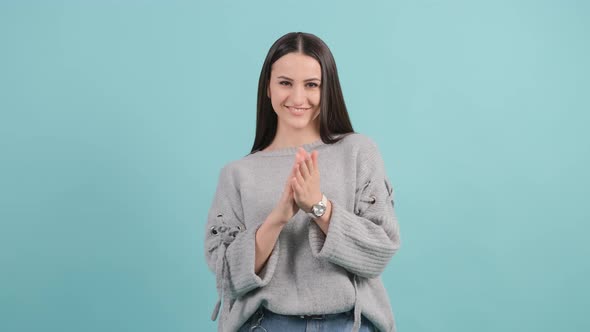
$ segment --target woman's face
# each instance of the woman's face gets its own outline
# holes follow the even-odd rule
[[[271,68],[270,80],[267,92],[268,97],[271,99],[272,106],[278,118],[278,127],[286,126],[295,129],[305,129],[307,126],[313,128],[319,120],[320,102],[321,67],[318,61],[311,57],[300,53],[288,53],[274,62]]]

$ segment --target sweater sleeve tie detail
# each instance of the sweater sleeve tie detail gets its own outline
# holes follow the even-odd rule
[[[358,276],[355,274],[353,274],[353,282],[355,293],[354,315],[354,321],[353,325],[352,332],[359,332],[360,328],[361,320],[361,307],[359,299],[358,288],[358,284],[357,280]]]
[[[218,213],[217,217],[221,220],[221,224],[217,226],[212,226],[210,229],[211,234],[219,238],[215,247],[210,250],[218,250],[216,265],[216,285],[218,296],[218,300],[213,311],[211,318],[212,322],[216,320],[219,312],[222,300],[226,301],[225,294],[225,273],[227,269],[227,261],[225,253],[227,247],[235,238],[239,232],[243,231],[243,227],[238,225],[236,226],[227,226],[223,221],[223,215]]]

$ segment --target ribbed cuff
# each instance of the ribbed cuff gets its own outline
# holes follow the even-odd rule
[[[332,213],[327,236],[326,236],[315,222],[311,223],[309,229],[309,240],[314,257],[327,260],[339,265],[356,274],[366,277],[374,277],[379,275],[384,269],[396,250],[382,228],[369,220],[358,216],[346,210],[337,203],[332,200]]]
[[[261,272],[259,277],[255,272],[255,239],[257,230],[262,224],[244,231],[237,236],[228,247],[226,253],[229,266],[228,277],[230,281],[230,294],[232,298],[236,298],[256,288],[262,287],[268,284],[274,274],[275,269],[278,261],[279,249],[279,238],[276,242],[272,252]]]

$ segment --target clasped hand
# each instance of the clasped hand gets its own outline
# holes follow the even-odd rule
[[[299,148],[296,156],[296,160],[293,169],[293,175],[290,181],[294,196],[294,199],[299,208],[306,212],[310,212],[313,205],[322,200],[322,194],[320,188],[320,176],[317,158],[319,152],[313,151],[310,156],[303,148]]]
[[[313,205],[322,200],[322,193],[320,189],[320,176],[318,164],[318,151],[313,151],[310,156],[304,148],[299,148],[295,157],[295,160],[288,177],[280,199],[274,210],[274,214],[281,223],[287,223],[300,209],[306,212],[310,212]]]

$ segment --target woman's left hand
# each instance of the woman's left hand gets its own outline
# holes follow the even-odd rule
[[[298,170],[295,175],[291,180],[294,195],[294,199],[299,207],[306,212],[310,212],[313,205],[316,204],[322,200],[322,193],[320,187],[320,176],[317,158],[318,158],[318,152],[314,150],[310,156],[305,149],[300,147],[297,153],[296,160]]]

